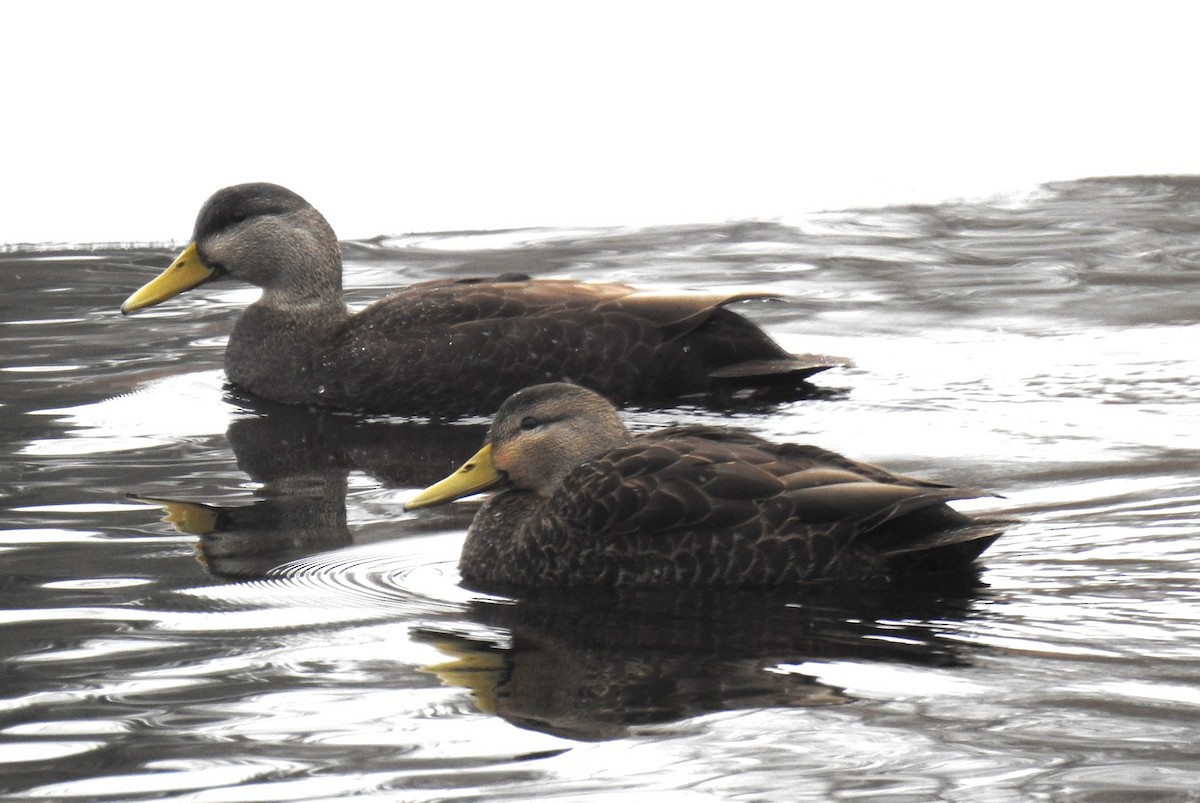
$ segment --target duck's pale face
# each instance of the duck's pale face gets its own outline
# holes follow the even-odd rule
[[[546,420],[532,415],[526,415],[515,432],[502,435],[492,440],[492,459],[494,467],[507,478],[509,486],[517,489],[532,491],[544,497],[550,497],[571,470],[607,448],[598,446],[590,422],[577,415]]]
[[[325,220],[314,208],[306,208],[263,214],[229,223],[219,230],[197,231],[196,250],[205,265],[217,272],[262,288],[269,293],[279,293],[294,299],[321,298],[341,292],[341,254],[335,235]]]
[[[500,408],[489,431],[486,445],[455,473],[420,493],[405,506],[411,509],[439,504],[501,485],[518,490],[532,491],[544,497],[552,495],[570,471],[599,454],[628,443],[631,437],[610,403],[591,391],[563,382],[526,388],[510,397]]]
[[[495,467],[506,475],[511,487],[535,492],[544,497],[551,496],[571,470],[599,454],[628,442],[631,437],[611,405],[599,395],[580,387],[563,383],[554,383],[527,388],[513,395],[500,407],[489,433]]]

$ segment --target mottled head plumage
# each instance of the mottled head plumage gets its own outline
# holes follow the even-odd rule
[[[202,242],[206,237],[220,233],[251,218],[266,215],[284,214],[312,207],[304,198],[289,189],[270,183],[259,182],[242,184],[224,188],[213,194],[202,207],[195,224],[193,238],[197,242]]]
[[[551,494],[570,470],[594,456],[628,442],[631,437],[612,405],[600,395],[588,389],[569,383],[546,383],[525,388],[510,396],[497,411],[487,437],[494,450],[496,468],[505,473],[514,487],[534,491],[544,496]]]

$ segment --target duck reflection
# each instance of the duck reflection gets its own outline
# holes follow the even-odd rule
[[[346,501],[350,471],[361,471],[392,487],[421,487],[453,469],[459,456],[479,442],[487,428],[481,425],[395,421],[240,400],[241,405],[257,413],[235,421],[226,432],[240,469],[260,485],[254,502],[237,505],[220,505],[130,493],[133,499],[160,506],[177,531],[199,536],[197,556],[213,575],[231,578],[259,577],[282,564],[309,555],[350,545],[355,540],[347,524]],[[446,518],[429,522],[410,522],[406,532],[417,532],[423,526],[445,528]],[[464,529],[469,520],[469,511],[453,511],[451,516],[461,516]]]
[[[480,709],[524,728],[584,741],[621,738],[634,727],[674,722],[718,711],[838,705],[853,702],[851,695],[804,672],[805,662],[843,660],[948,667],[964,664],[961,645],[939,636],[968,614],[980,587],[976,571],[882,587],[815,585],[768,590],[666,589],[521,592],[512,599],[481,595],[442,625],[417,629],[414,635],[446,654],[446,660],[425,669],[446,683],[468,688]],[[262,576],[284,563],[354,543],[345,508],[349,471],[363,471],[386,485],[418,488],[444,475],[483,438],[484,425],[399,422],[279,407],[235,421],[226,432],[241,470],[261,485],[256,502],[232,506],[141,496],[136,498],[163,506],[167,521],[183,532],[198,535],[197,553],[211,574],[236,579]],[[404,530],[467,528],[476,507],[456,504],[442,514],[405,521]]]
[[[635,726],[668,723],[718,711],[837,705],[854,700],[844,690],[826,685],[796,667],[810,661],[850,660],[944,667],[964,665],[958,645],[940,636],[968,613],[979,586],[976,574],[967,574],[936,588],[889,588],[885,593],[856,587],[747,591],[541,593],[513,601],[479,600],[470,605],[469,616],[484,632],[423,629],[415,635],[447,655],[448,661],[424,668],[447,684],[469,688],[478,707],[520,727],[583,741],[621,738]]]
[[[163,508],[164,520],[181,532],[199,536],[197,556],[212,574],[233,579],[258,577],[283,564],[302,557],[350,545],[355,542],[346,522],[347,477],[351,471],[362,471],[387,487],[418,488],[427,486],[457,469],[463,455],[473,452],[486,435],[488,424],[391,419],[272,403],[231,389],[227,399],[247,413],[229,426],[226,434],[240,470],[260,485],[255,502],[232,505],[221,505],[135,493],[128,497]],[[460,504],[405,523],[405,532],[413,533],[458,526],[465,531],[478,505]],[[764,409],[762,398],[716,399],[707,399],[710,409],[735,409],[743,413]]]

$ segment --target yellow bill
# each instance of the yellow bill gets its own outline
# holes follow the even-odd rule
[[[157,304],[196,286],[211,277],[214,271],[201,262],[195,243],[191,243],[162,273],[131,295],[121,306],[121,313],[125,314]]]
[[[490,444],[480,449],[477,453],[452,474],[422,491],[405,504],[406,511],[443,504],[465,496],[485,491],[502,483],[505,478],[503,474],[496,470],[492,462],[492,450]]]

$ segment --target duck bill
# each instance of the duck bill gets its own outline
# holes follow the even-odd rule
[[[488,490],[502,483],[505,478],[494,466],[492,460],[492,449],[490,443],[481,449],[455,472],[444,479],[423,490],[405,504],[406,511],[443,504],[459,498]]]
[[[160,275],[143,286],[130,296],[121,306],[121,314],[128,314],[134,311],[155,305],[196,286],[212,277],[214,270],[204,265],[197,251],[195,243],[191,243]]]

